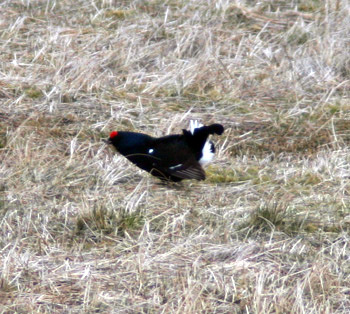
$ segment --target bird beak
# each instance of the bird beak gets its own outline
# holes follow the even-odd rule
[[[103,142],[107,144],[112,144],[111,140],[110,139],[110,138],[106,139],[102,139]]]

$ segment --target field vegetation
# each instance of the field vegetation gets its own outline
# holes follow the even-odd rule
[[[232,0],[150,0],[113,1],[109,0],[2,0],[0,6],[0,313],[349,313],[350,301],[350,3],[346,0]],[[190,118],[206,123],[222,123],[226,129],[222,136],[213,138],[217,148],[216,161],[206,169],[207,179],[201,182],[187,181],[177,184],[165,184],[134,166],[101,141],[113,130],[141,131],[158,137],[188,128]]]

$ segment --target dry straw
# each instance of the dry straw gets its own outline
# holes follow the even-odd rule
[[[349,229],[350,225],[349,185],[350,171],[350,94],[350,7],[348,1],[196,1],[104,1],[4,0],[0,8],[0,313],[347,313],[350,307]],[[207,123],[218,122],[226,126],[226,133],[217,139],[217,161],[207,169],[207,181],[167,185],[139,170],[105,146],[101,140],[113,129],[141,131],[156,136],[179,132],[194,118]]]

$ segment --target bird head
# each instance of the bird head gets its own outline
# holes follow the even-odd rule
[[[118,137],[118,132],[116,131],[112,131],[110,134],[108,139],[103,141],[108,144],[112,144],[116,142]]]

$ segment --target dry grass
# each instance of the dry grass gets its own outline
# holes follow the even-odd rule
[[[0,99],[0,313],[7,313],[347,313],[350,307],[350,197],[350,52],[350,6],[347,0],[325,1],[308,0],[282,1],[138,1],[4,0],[0,5]],[[164,185],[113,153],[100,141],[113,129],[137,130],[158,136],[181,131],[192,118],[225,124],[226,132],[217,140],[219,158],[209,167],[207,181]]]

